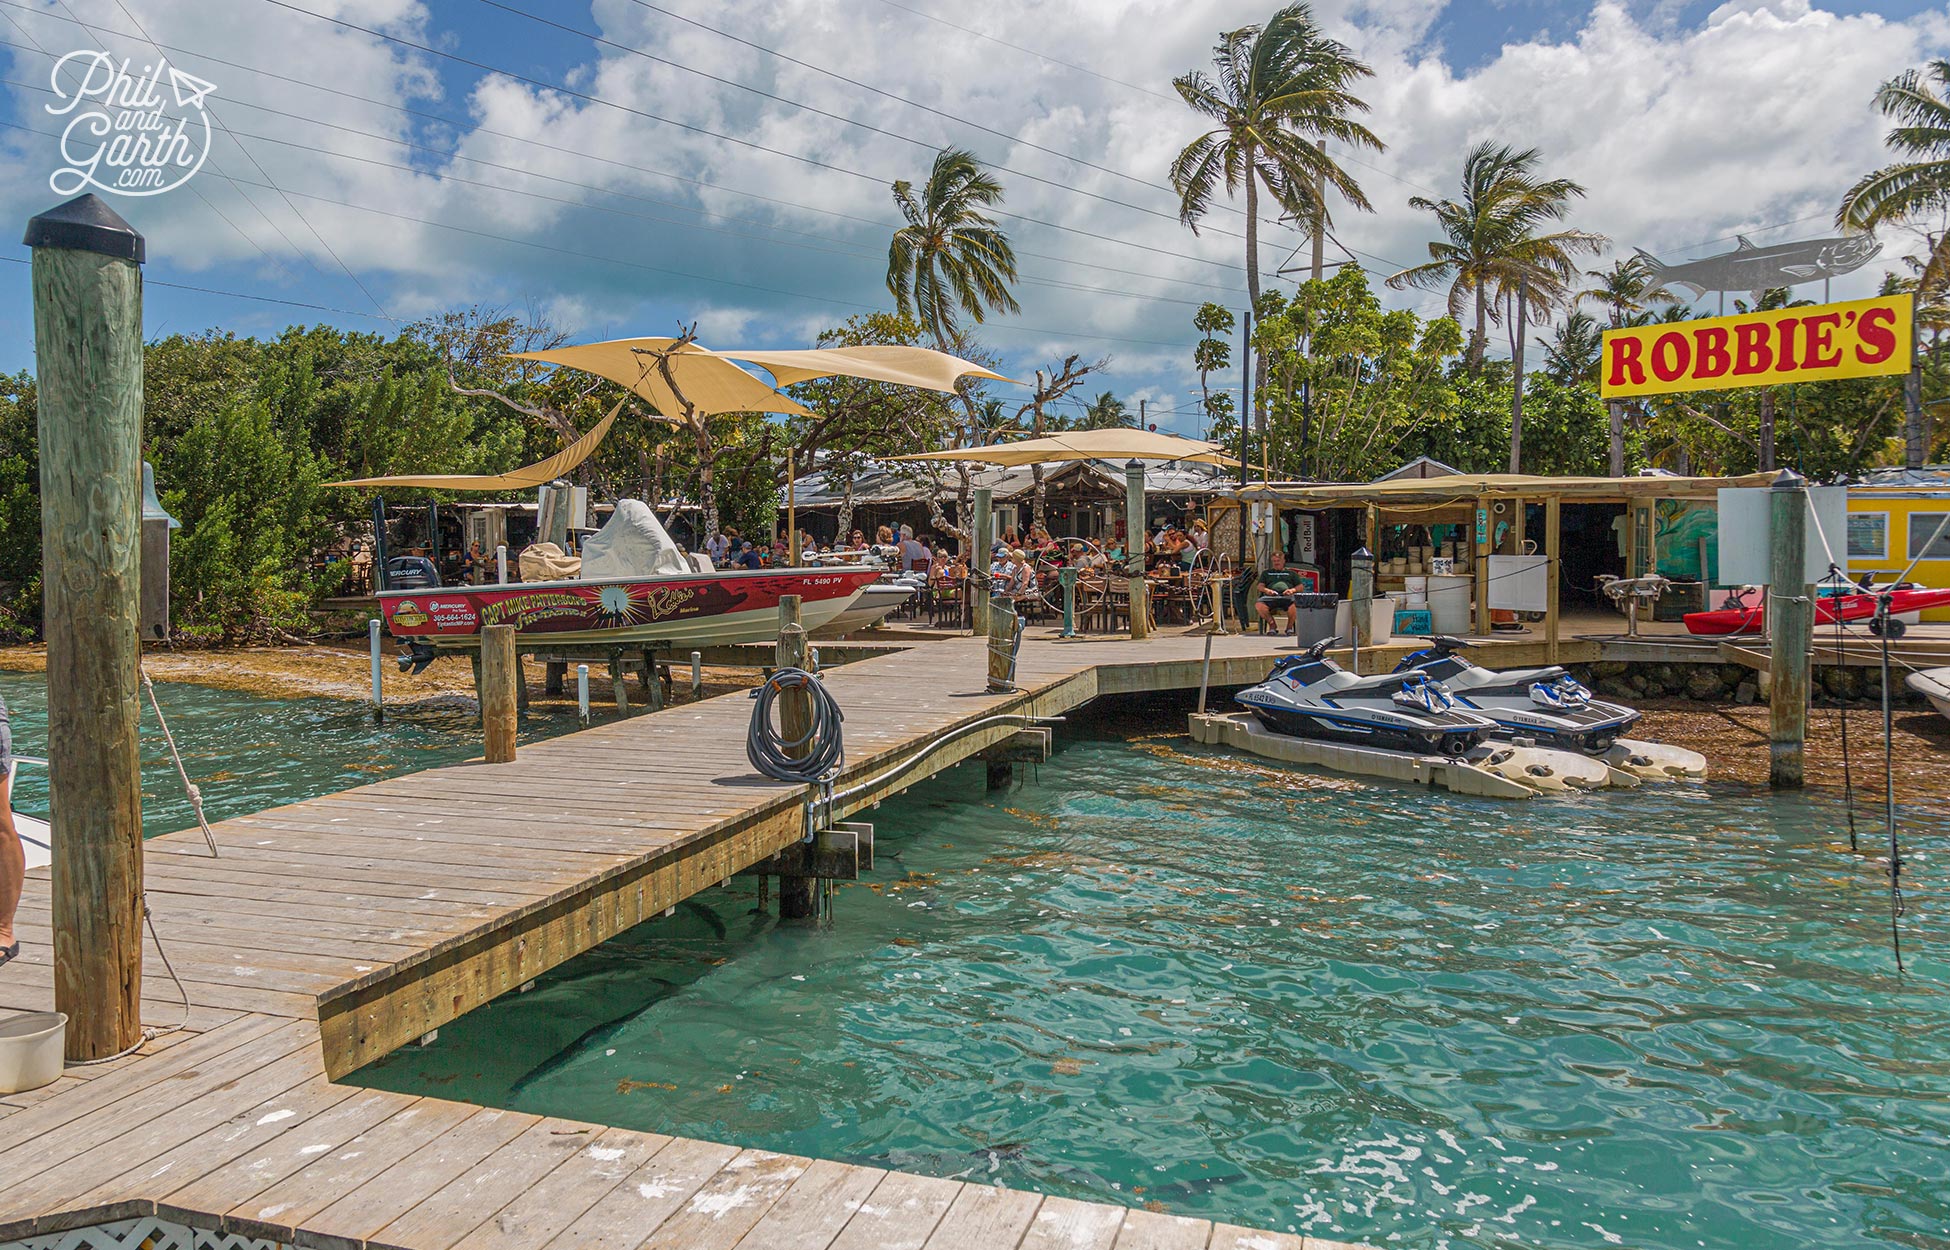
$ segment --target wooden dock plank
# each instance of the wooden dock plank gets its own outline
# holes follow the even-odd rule
[[[423,1250],[447,1250],[559,1167],[594,1143],[604,1131],[601,1126],[553,1118],[542,1118],[472,1168],[430,1194],[371,1236],[372,1244]]]
[[[1113,1250],[1204,1250],[1213,1232],[1213,1225],[1207,1221],[1137,1209],[1127,1212]]]
[[[385,1091],[355,1090],[354,1096],[312,1117],[287,1123],[277,1137],[199,1175],[177,1177],[177,1187],[158,1196],[158,1206],[182,1219],[192,1213],[223,1213],[245,1202],[418,1101],[414,1097]]]
[[[669,1137],[610,1128],[454,1244],[453,1250],[533,1250],[550,1242],[672,1141]]]
[[[532,1114],[484,1108],[403,1158],[398,1166],[387,1170],[305,1220],[306,1238],[315,1245],[341,1245],[348,1250],[358,1250],[368,1238],[418,1205],[430,1191],[437,1191],[481,1163],[542,1119]]]
[[[686,1139],[673,1139],[626,1179],[612,1189],[546,1243],[548,1250],[633,1250],[664,1220],[683,1208],[693,1194],[739,1153],[736,1147]]]
[[[736,1244],[736,1250],[826,1250],[887,1174],[882,1170],[815,1159]]]
[[[744,1150],[737,1154],[643,1242],[639,1250],[731,1250],[805,1172],[811,1161],[805,1158],[757,1150]]]
[[[1021,1241],[1021,1250],[1112,1250],[1126,1214],[1125,1208],[1053,1196],[1045,1199]],[[1227,1250],[1252,1250],[1252,1247],[1228,1247]]]
[[[868,1198],[851,1217],[831,1245],[831,1250],[921,1250],[963,1187],[960,1182],[903,1173],[887,1173]]]
[[[257,1194],[247,1196],[223,1214],[224,1228],[237,1234],[284,1242],[293,1241],[297,1228],[307,1226],[311,1217],[390,1171],[429,1142],[476,1114],[477,1108],[431,1099],[420,1099]]]
[[[961,1190],[925,1244],[927,1250],[960,1250],[967,1246],[1016,1246],[1023,1238],[1043,1200],[1043,1195],[967,1183]]]

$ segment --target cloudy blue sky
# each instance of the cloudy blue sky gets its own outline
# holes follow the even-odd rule
[[[1008,228],[1022,257],[1021,314],[992,324],[983,337],[1019,377],[1072,351],[1110,359],[1103,385],[1149,406],[1163,426],[1195,433],[1190,317],[1201,300],[1243,304],[1241,215],[1222,207],[1197,237],[1178,226],[1164,169],[1198,127],[1168,86],[1172,75],[1207,63],[1215,32],[1267,17],[1270,0],[999,0],[979,6],[925,0],[0,0],[0,45],[10,99],[0,136],[5,212],[16,224],[53,203],[61,120],[46,113],[54,57],[97,46],[144,66],[158,56],[210,82],[218,135],[209,161],[188,187],[115,205],[149,238],[148,335],[218,329],[257,336],[316,319],[373,331],[473,302],[535,310],[580,338],[663,333],[694,319],[711,346],[798,346],[850,314],[888,305],[884,277],[892,179],[920,177],[938,146],[960,143],[1003,169]],[[1577,224],[1674,260],[1724,250],[1741,231],[1764,243],[1826,234],[1840,191],[1883,156],[1870,96],[1880,80],[1950,50],[1950,10],[1913,2],[1560,3],[1555,0],[1320,0],[1321,21],[1377,69],[1365,92],[1387,151],[1351,165],[1378,211],[1343,215],[1336,235],[1369,269],[1385,273],[1423,258],[1430,226],[1407,198],[1450,191],[1465,148],[1484,137],[1539,147],[1549,169],[1590,188]],[[27,267],[6,262],[0,275],[0,369],[32,366]],[[1858,294],[1916,244],[1892,234],[1881,258],[1834,294]],[[1262,241],[1262,269],[1278,269],[1304,240],[1277,229]],[[1391,300],[1435,312],[1441,300],[1410,293]]]

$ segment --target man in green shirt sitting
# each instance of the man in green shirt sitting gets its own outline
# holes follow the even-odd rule
[[[1297,608],[1292,597],[1294,590],[1302,583],[1301,574],[1286,567],[1286,559],[1283,551],[1276,549],[1271,554],[1270,568],[1260,572],[1257,579],[1257,595],[1255,607],[1263,627],[1270,627],[1272,635],[1293,634],[1297,627]],[[1276,611],[1284,615],[1284,631],[1274,624]]]

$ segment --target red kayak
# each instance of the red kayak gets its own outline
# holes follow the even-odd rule
[[[1764,588],[1754,587],[1729,595],[1729,602],[1740,605],[1715,610],[1685,614],[1683,621],[1689,633],[1701,636],[1722,636],[1761,633],[1764,628]],[[1828,595],[1817,600],[1816,624],[1833,625],[1838,618],[1845,623],[1871,620],[1875,617],[1881,592]],[[1909,586],[1889,590],[1891,616],[1950,605],[1950,589],[1932,589]],[[1902,621],[1892,621],[1891,637],[1904,633]]]

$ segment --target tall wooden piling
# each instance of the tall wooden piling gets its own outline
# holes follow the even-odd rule
[[[801,598],[795,595],[781,595],[779,602],[779,629],[775,657],[776,670],[807,668],[808,639],[800,623]],[[780,691],[777,703],[781,738],[787,742],[806,737],[812,725],[812,699],[810,691],[788,688]],[[814,878],[780,876],[780,919],[807,919],[815,914]],[[791,758],[801,758],[810,753],[810,742],[785,748]]]
[[[94,195],[84,195],[30,220],[24,241],[31,249],[42,502],[44,613],[49,681],[47,746],[53,836],[52,905],[55,1007],[68,1015],[66,1058],[72,1061],[105,1058],[140,1042],[142,883],[141,805],[138,760],[140,438],[142,411],[141,267],[145,251],[143,237]]]
[[[1805,561],[1808,493],[1805,479],[1791,471],[1783,471],[1770,491],[1771,578],[1766,613],[1770,629],[1770,786],[1777,789],[1794,789],[1803,786],[1805,737],[1814,611],[1813,587],[1806,582]]]
[[[1361,547],[1350,558],[1350,576],[1348,602],[1352,652],[1350,670],[1359,674],[1361,652],[1372,647],[1375,560],[1369,548]]]
[[[1144,464],[1134,459],[1126,463],[1126,541],[1125,548],[1130,614],[1130,639],[1142,640],[1150,637],[1150,615],[1148,601],[1148,584],[1145,579],[1144,547],[1148,516]]]
[[[971,597],[972,627],[977,636],[988,632],[988,572],[991,562],[990,549],[993,533],[991,488],[979,487],[974,489],[969,527],[970,543],[968,591]]]
[[[518,716],[518,684],[522,678],[515,647],[515,627],[507,624],[485,626],[482,631],[480,701],[485,743],[485,758],[488,763],[507,763],[515,760]]]

